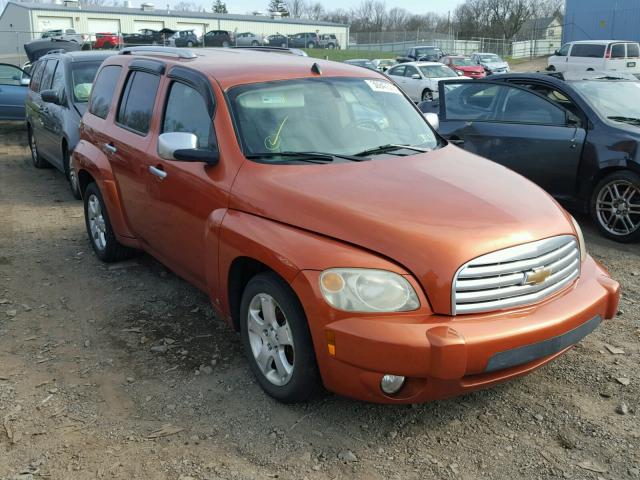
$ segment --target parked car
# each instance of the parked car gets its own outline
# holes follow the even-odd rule
[[[239,33],[235,35],[235,46],[258,46],[263,44],[264,40],[262,36],[249,32],[245,32],[243,33]]]
[[[121,48],[124,43],[123,37],[117,33],[110,33],[107,32],[103,33],[96,33],[95,37],[96,37],[93,47],[95,49],[108,49]]]
[[[89,39],[89,36],[87,35],[78,34],[75,29],[71,28],[65,29],[53,29],[45,30],[41,35],[41,39],[50,38],[61,40],[72,41],[78,43],[83,43]]]
[[[407,50],[404,56],[397,59],[398,63],[402,63],[419,61],[438,62],[445,54],[438,46],[415,46]]]
[[[321,44],[320,38],[318,34],[313,32],[309,32],[305,33],[300,33],[290,36],[288,46],[295,48],[319,48]]]
[[[125,45],[165,45],[170,37],[176,32],[171,29],[165,28],[159,31],[151,29],[141,29],[138,33],[130,34],[123,34],[123,41]]]
[[[510,68],[507,62],[497,55],[493,53],[475,53],[470,56],[472,62],[483,67],[487,75],[501,74],[510,72]]]
[[[25,121],[25,100],[30,79],[29,74],[15,65],[0,63],[0,120],[21,121]]]
[[[203,42],[204,46],[209,47],[227,47],[231,46],[235,44],[235,37],[233,32],[222,30],[213,30],[206,33],[203,37]]]
[[[640,74],[640,46],[638,42],[606,40],[600,41],[578,41],[565,44],[548,59],[548,70],[561,72],[574,71],[616,71],[636,74]]]
[[[32,160],[35,167],[42,168],[51,164],[66,175],[72,194],[79,199],[80,195],[76,173],[70,166],[71,155],[79,139],[79,123],[86,109],[86,105],[95,75],[101,63],[113,53],[102,51],[91,52],[68,52],[50,53],[40,58],[33,66],[33,78],[26,96],[26,111],[27,131]]]
[[[320,34],[319,37],[319,48],[336,49],[340,49],[340,42],[335,34]]]
[[[458,76],[454,71],[440,63],[432,62],[411,62],[397,65],[391,68],[386,72],[414,102],[427,101],[432,101],[438,97],[438,85],[441,80],[458,78]]]
[[[373,59],[372,62],[377,70],[384,72],[386,72],[388,69],[397,64],[397,61],[393,59]]]
[[[168,40],[168,45],[178,47],[196,47],[200,46],[200,42],[197,36],[193,30],[182,30],[174,33]]]
[[[476,64],[468,58],[463,56],[445,56],[440,61],[459,75],[477,79],[486,77],[486,73],[484,67]]]
[[[632,100],[640,98],[640,82],[624,77],[616,79],[610,73],[589,75],[581,74],[563,79],[543,74],[512,74],[501,76],[491,81],[474,82],[448,81],[440,85],[444,93],[437,107],[431,104],[420,105],[423,111],[439,113],[439,131],[449,141],[510,168],[535,182],[569,208],[589,213],[604,236],[620,242],[640,241],[640,118],[640,102]]]
[[[275,35],[270,35],[265,38],[265,45],[268,46],[287,48],[289,43],[289,39],[287,36],[280,34],[273,34]]]
[[[107,263],[129,256],[132,248],[144,249],[210,296],[217,315],[238,331],[256,381],[269,394],[285,403],[305,400],[315,391],[320,379],[331,391],[363,400],[390,403],[413,403],[469,392],[520,376],[553,360],[595,329],[602,320],[616,316],[620,286],[587,254],[579,225],[540,188],[510,170],[449,145],[434,133],[413,103],[381,73],[340,63],[246,49],[231,56],[215,49],[194,54],[173,48],[168,56],[115,55],[106,60],[98,73],[73,159],[84,201],[87,232],[96,256]]]
[[[368,59],[349,59],[344,61],[344,63],[361,67],[367,68],[372,70],[376,70],[376,68],[372,61]]]

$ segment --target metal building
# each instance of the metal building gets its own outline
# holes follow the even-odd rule
[[[563,33],[563,42],[582,40],[611,39],[618,40],[633,40],[640,41],[640,2],[636,0],[565,0],[565,25]]]
[[[255,34],[270,35],[278,33],[288,35],[305,32],[335,34],[343,47],[346,47],[349,36],[349,25],[283,17],[283,18],[253,15],[219,14],[203,12],[190,12],[162,9],[149,3],[144,3],[136,8],[130,6],[132,2],[125,0],[123,7],[102,7],[83,5],[75,0],[58,0],[52,4],[9,1],[0,17],[0,62],[15,61],[16,56],[24,56],[23,47],[24,43],[39,37],[43,31],[51,29],[75,29],[76,32],[90,35],[103,32],[122,33],[133,33],[146,28],[156,30],[167,28],[175,30],[186,30],[191,29],[199,36],[210,30],[226,30],[234,32],[251,32]]]

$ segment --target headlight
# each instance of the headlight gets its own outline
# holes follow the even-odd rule
[[[578,238],[578,242],[579,244],[581,261],[584,261],[586,259],[587,253],[586,247],[582,231],[578,223],[575,219],[576,218],[571,217],[573,224],[575,230]]]
[[[335,268],[323,271],[320,277],[320,287],[325,300],[332,306],[341,310],[357,312],[397,312],[414,310],[421,306],[416,293],[410,284],[403,276],[385,270]]]
[[[459,70],[456,71],[456,72],[458,76],[463,76],[464,74],[464,72]]]

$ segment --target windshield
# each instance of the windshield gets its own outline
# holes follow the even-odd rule
[[[91,61],[89,62],[76,62],[72,63],[72,69],[73,95],[75,103],[87,103],[95,77],[98,69],[102,62],[103,61]]]
[[[602,116],[606,118],[611,117],[627,117],[640,119],[640,104],[635,99],[640,98],[640,82],[630,81],[609,81],[588,80],[572,82],[573,86],[594,109]]]
[[[387,144],[399,144],[431,149],[437,146],[437,139],[424,118],[390,81],[379,79],[341,78],[323,78],[319,79],[299,79],[239,86],[231,89],[228,95],[240,139],[245,155],[268,153],[276,156],[278,152],[321,152],[331,154],[352,155]],[[271,161],[282,161],[281,157]]]
[[[374,67],[373,63],[371,61],[367,60],[352,60],[345,62],[354,65],[373,69]]]
[[[452,60],[452,64],[456,66],[476,66],[469,59],[465,58],[453,58]]]
[[[428,47],[426,48],[417,48],[416,47],[415,52],[417,56],[427,55],[436,54],[440,53],[440,49],[435,47]]]
[[[502,62],[503,60],[498,56],[494,54],[489,54],[491,55],[481,55],[480,57],[483,62],[489,63],[493,63]]]
[[[450,68],[443,65],[431,65],[427,66],[419,66],[420,71],[427,77],[435,78],[439,78],[458,77]]]

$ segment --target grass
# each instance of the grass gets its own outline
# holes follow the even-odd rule
[[[370,59],[381,58],[396,58],[398,54],[391,52],[385,52],[374,50],[350,50],[352,49],[342,50],[316,49],[304,49],[310,57],[326,59],[341,62],[349,59],[364,58]]]

